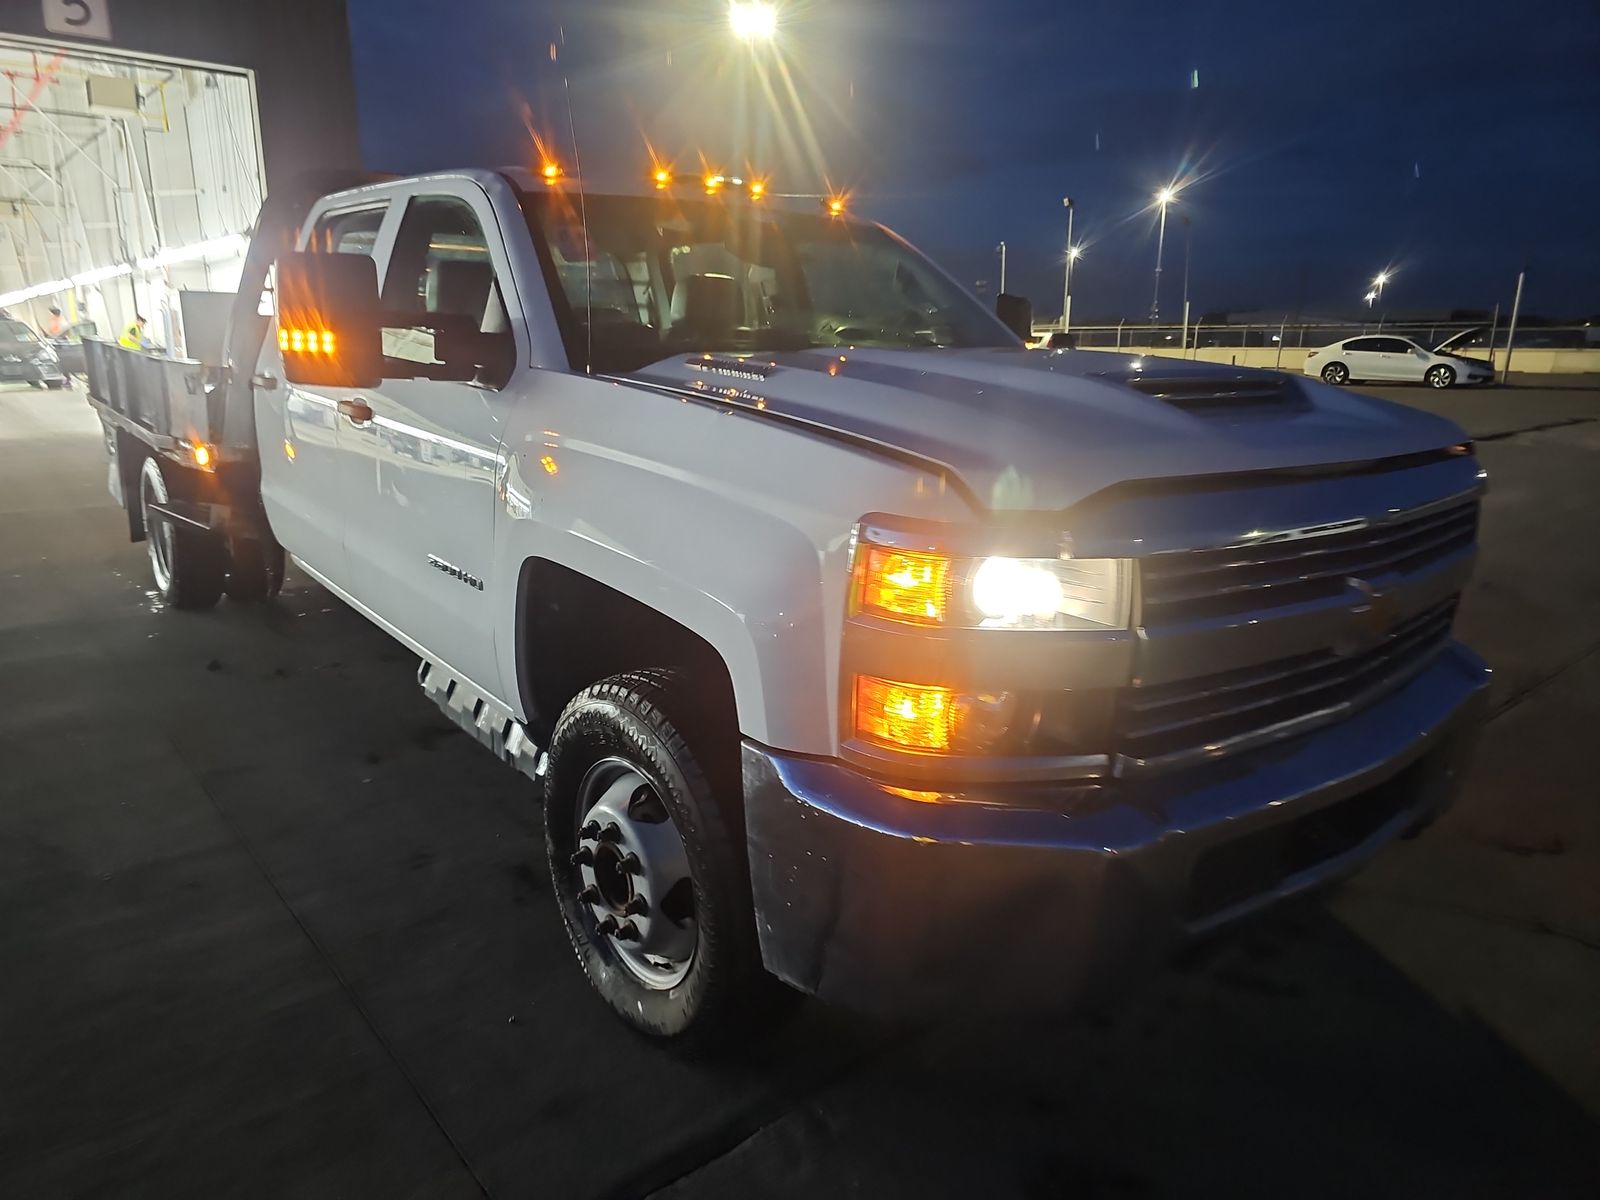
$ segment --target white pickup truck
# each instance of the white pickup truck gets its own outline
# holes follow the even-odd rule
[[[1391,837],[1419,828],[1450,799],[1484,703],[1486,666],[1451,637],[1455,608],[1473,563],[1483,471],[1451,422],[1299,377],[1097,352],[1025,350],[1026,302],[1002,296],[999,320],[895,234],[867,222],[737,197],[583,195],[520,172],[460,171],[273,197],[253,241],[223,363],[207,369],[95,345],[90,383],[133,539],[147,539],[157,585],[178,608],[269,598],[282,583],[285,550],[306,573],[418,654],[424,693],[508,763],[539,781],[553,889],[579,962],[600,995],[628,1023],[655,1036],[719,1037],[772,1009],[757,1000],[771,976],[828,1000],[900,1012],[981,1005],[1100,1005],[1160,957],[1271,903],[1348,873]]]

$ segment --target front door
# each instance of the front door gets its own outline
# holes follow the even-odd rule
[[[345,465],[350,492],[345,544],[357,595],[377,616],[490,694],[501,696],[493,632],[506,615],[489,611],[503,421],[509,401],[502,392],[518,356],[500,282],[509,276],[504,249],[486,197],[475,183],[442,181],[407,199],[391,246],[383,288],[385,381],[365,394],[372,418],[353,431]]]
[[[1415,347],[1403,339],[1390,337],[1372,339],[1376,344],[1378,367],[1374,378],[1395,381],[1421,379],[1421,371],[1416,367],[1413,352]]]
[[[349,448],[350,423],[339,404],[356,394],[347,389],[295,384],[286,381],[274,329],[264,341],[258,373],[271,384],[257,393],[256,416],[263,502],[275,537],[304,564],[335,586],[349,588],[350,578],[343,537],[347,516],[347,463],[341,453]],[[306,247],[332,253],[373,255],[389,203],[370,202],[320,215],[313,224]]]

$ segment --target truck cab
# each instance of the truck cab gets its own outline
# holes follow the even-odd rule
[[[1162,956],[1285,897],[1335,880],[1448,803],[1480,718],[1488,671],[1450,632],[1473,561],[1482,470],[1459,428],[1442,419],[1292,376],[1072,349],[1025,351],[1026,312],[1002,322],[891,231],[826,209],[798,212],[752,196],[596,195],[523,172],[460,171],[324,191],[304,211],[294,237],[251,253],[261,273],[277,257],[269,321],[251,327],[259,288],[243,287],[231,393],[249,405],[216,454],[246,464],[221,489],[194,486],[194,460],[149,454],[170,494],[147,500],[131,532],[182,530],[191,558],[257,543],[285,551],[311,576],[417,653],[424,692],[489,749],[537,782],[554,893],[581,967],[620,1018],[655,1036],[711,1039],[758,1018],[770,978],[832,1001],[901,1012],[1001,1003],[1065,1009],[1109,998]],[[238,513],[258,513],[253,534],[237,535]]]

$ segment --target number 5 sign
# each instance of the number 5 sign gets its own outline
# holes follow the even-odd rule
[[[109,11],[110,0],[42,0],[44,26],[49,32],[108,41],[112,38]]]

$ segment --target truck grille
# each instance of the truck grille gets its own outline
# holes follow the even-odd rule
[[[1420,508],[1383,522],[1344,522],[1286,540],[1220,549],[1157,554],[1141,559],[1141,605],[1145,626],[1237,614],[1340,595],[1350,575],[1370,578],[1392,572],[1414,573],[1471,547],[1475,540],[1479,505],[1475,497]]]
[[[1457,602],[1452,598],[1401,623],[1373,648],[1346,657],[1327,649],[1259,665],[1178,682],[1125,689],[1119,701],[1117,744],[1126,768],[1161,769],[1213,757],[1242,745],[1289,735],[1343,715],[1374,700],[1419,673],[1447,645]]]

